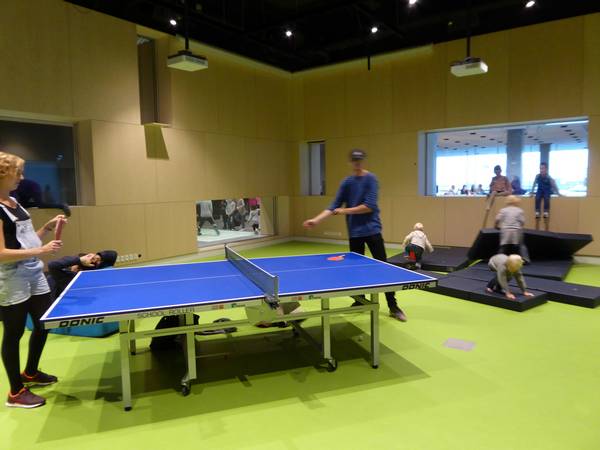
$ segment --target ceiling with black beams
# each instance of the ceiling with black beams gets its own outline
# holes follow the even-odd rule
[[[408,48],[451,40],[553,20],[581,15],[600,11],[600,0],[471,0],[213,0],[67,0],[68,2],[171,34],[184,35],[187,10],[187,30],[191,39],[292,72]]]

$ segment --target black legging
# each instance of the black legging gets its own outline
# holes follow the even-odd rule
[[[51,293],[39,295],[31,296],[27,301],[14,305],[2,306],[2,317],[4,330],[1,350],[2,358],[10,384],[11,391],[14,395],[23,388],[20,371],[19,343],[24,331],[28,312],[32,316],[33,324],[33,330],[30,337],[28,357],[25,372],[30,375],[37,374],[39,361],[47,338],[48,331],[44,329],[39,320],[52,303]]]
[[[364,255],[365,253],[365,244],[367,245],[372,254],[373,258],[387,263],[387,257],[383,239],[381,234],[371,235],[372,236],[351,238],[349,240],[350,251]],[[386,292],[385,294],[388,306],[390,310],[397,310],[398,307],[394,292]]]

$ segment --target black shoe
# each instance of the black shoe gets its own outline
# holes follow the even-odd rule
[[[406,316],[401,309],[397,308],[393,309],[390,309],[389,314],[389,316],[394,318],[402,322],[407,322],[407,318]]]

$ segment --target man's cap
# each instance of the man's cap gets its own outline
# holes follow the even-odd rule
[[[353,149],[350,153],[350,160],[353,161],[363,160],[366,158],[366,154],[363,150],[357,149]]]

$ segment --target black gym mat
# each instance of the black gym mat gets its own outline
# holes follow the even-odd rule
[[[560,281],[565,278],[573,264],[573,258],[561,260],[534,260],[522,267],[522,272],[524,275],[534,277]],[[482,261],[470,267],[477,269],[489,271],[490,270],[486,261]]]
[[[529,256],[533,261],[542,260],[565,260],[571,258],[573,254],[580,250],[593,240],[592,236],[588,234],[562,233],[525,229],[523,232],[523,242],[528,251]],[[499,251],[499,231],[492,228],[481,229],[468,252],[468,258],[473,261],[479,259],[488,259]]]
[[[600,287],[582,285],[547,279],[526,276],[525,280],[528,287],[529,288],[547,293],[547,300],[569,304],[582,307],[594,308],[600,305]],[[450,275],[453,277],[459,277],[479,280],[484,281],[489,281],[493,275],[492,271],[487,271],[476,269],[468,268],[463,270],[454,272]],[[516,282],[512,279],[510,285],[516,287]]]
[[[545,303],[547,299],[547,293],[535,290],[529,290],[536,296],[532,297],[526,297],[522,295],[516,295],[516,300],[509,300],[503,295],[494,293],[490,294],[485,291],[487,281],[478,280],[465,278],[457,276],[447,276],[438,280],[438,286],[434,288],[428,288],[429,291],[448,296],[485,304],[515,311],[522,312]]]
[[[434,246],[434,252],[430,253],[425,253],[422,259],[422,269],[431,271],[452,272],[468,266],[469,262],[467,255],[469,249],[466,247],[450,247]],[[408,267],[414,264],[406,260],[404,252],[387,259],[389,263],[403,267]]]

